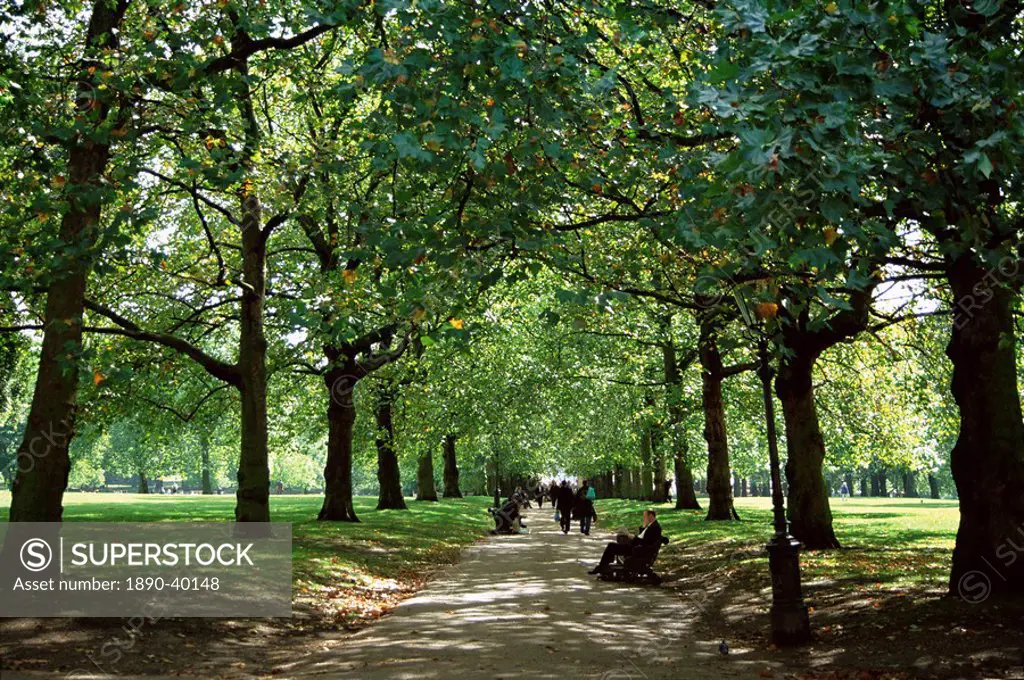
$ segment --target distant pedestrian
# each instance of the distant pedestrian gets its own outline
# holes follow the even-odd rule
[[[848,484],[844,480],[840,488],[839,493],[840,497],[844,499],[848,498],[850,495],[850,490]]]
[[[560,522],[561,528],[564,534],[568,533],[570,529],[573,510],[575,499],[573,492],[566,480],[563,480],[558,490],[557,503],[557,509],[560,515]]]
[[[593,487],[587,486],[584,482],[585,486],[580,489],[574,506],[577,518],[580,520],[580,529],[582,534],[589,535],[592,521],[598,519],[594,509],[593,500],[597,497]]]

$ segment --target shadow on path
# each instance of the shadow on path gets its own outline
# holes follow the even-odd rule
[[[563,535],[549,518],[536,511],[525,518],[532,532],[526,535],[492,537],[465,551],[463,559],[416,596],[405,601],[376,625],[341,642],[322,653],[274,668],[276,676],[301,677],[323,674],[333,677],[400,680],[444,678],[575,678],[628,679],[756,677],[764,661],[747,663],[735,655],[725,660],[718,655],[716,642],[691,640],[690,630],[698,615],[697,603],[688,603],[664,589],[601,582],[585,572],[596,563],[609,536]]]

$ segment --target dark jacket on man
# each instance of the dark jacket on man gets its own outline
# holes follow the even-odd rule
[[[657,520],[656,520],[649,525],[641,538],[639,533],[645,531],[642,527],[638,530],[637,534],[632,541],[632,546],[659,546],[662,541],[662,530]]]
[[[565,514],[571,514],[575,501],[575,497],[571,488],[567,486],[560,486],[559,488],[557,500],[557,507],[560,513]]]

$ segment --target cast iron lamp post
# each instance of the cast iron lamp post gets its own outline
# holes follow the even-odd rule
[[[789,532],[782,489],[780,463],[775,422],[775,411],[771,384],[774,376],[769,348],[769,338],[762,321],[752,318],[749,309],[741,297],[737,294],[736,299],[746,326],[756,335],[758,347],[759,376],[761,381],[765,413],[772,491],[774,535],[765,546],[769,556],[769,568],[772,586],[772,603],[770,608],[771,640],[779,646],[791,646],[807,643],[811,638],[808,610],[802,596],[799,554],[801,544]]]

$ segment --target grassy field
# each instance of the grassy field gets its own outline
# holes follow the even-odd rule
[[[945,587],[959,516],[957,501],[874,498],[831,499],[835,531],[844,550],[805,553],[801,560],[805,580],[826,579],[835,581],[866,582],[897,587]],[[695,566],[691,558],[698,548],[704,559],[699,562],[705,569],[734,568],[767,562],[763,546],[772,533],[770,498],[736,498],[736,507],[742,522],[705,522],[703,511],[678,511],[670,504],[658,505],[659,520],[672,542],[663,554],[668,565],[684,563],[691,569]],[[601,528],[611,529],[638,526],[642,509],[648,505],[638,501],[602,500],[597,505]]]
[[[482,497],[436,503],[410,502],[410,511],[375,511],[376,498],[358,496],[355,501],[361,523],[320,523],[315,518],[321,501],[319,496],[271,496],[273,521],[293,522],[296,589],[362,586],[379,579],[402,579],[436,564],[453,562],[460,549],[493,525],[484,509],[491,499]],[[957,502],[918,499],[854,498],[832,502],[836,533],[846,550],[804,555],[805,578],[856,578],[897,585],[915,584],[943,585],[959,517]],[[676,511],[671,504],[657,505],[662,526],[673,541],[663,556],[671,563],[700,547],[709,568],[717,568],[722,561],[734,567],[748,561],[765,561],[761,548],[771,532],[771,510],[769,498],[738,498],[735,503],[742,522],[705,522],[703,511]],[[233,519],[234,496],[184,496],[70,493],[65,498],[65,518],[69,521],[216,521]],[[638,525],[645,502],[610,499],[598,501],[599,528],[610,530]],[[5,521],[10,500],[9,492],[0,491],[0,521]]]
[[[403,596],[416,589],[424,577],[437,566],[454,562],[463,546],[482,536],[494,523],[485,511],[490,499],[482,497],[436,502],[408,501],[409,511],[375,511],[376,497],[356,497],[355,504],[360,523],[319,522],[315,519],[323,498],[317,496],[271,496],[272,521],[293,523],[294,590],[298,607],[304,600],[310,607],[329,603],[333,615],[340,623],[356,623],[379,615]],[[235,500],[233,496],[203,496],[72,493],[65,495],[65,521],[165,522],[170,521],[232,521]],[[9,491],[0,492],[0,521],[6,521],[10,502]]]

